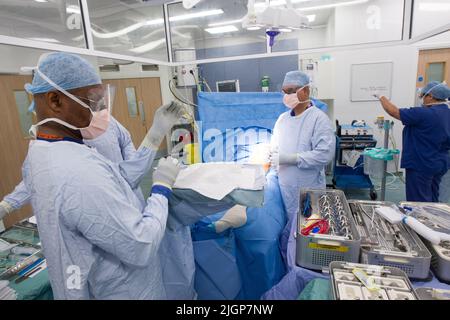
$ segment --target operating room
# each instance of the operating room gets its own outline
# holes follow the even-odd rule
[[[265,303],[276,300],[450,300],[450,20],[450,0],[439,0],[0,0],[0,253],[0,300],[260,300]]]

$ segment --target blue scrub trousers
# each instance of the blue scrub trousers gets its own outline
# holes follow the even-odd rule
[[[438,174],[433,175],[410,169],[406,169],[406,195],[407,201],[418,202],[439,202],[439,186],[443,176],[444,176],[445,172]]]

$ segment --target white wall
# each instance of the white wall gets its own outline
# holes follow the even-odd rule
[[[420,49],[423,48],[439,48],[443,47],[446,48],[450,48],[450,31],[446,31],[448,32],[445,32],[429,38],[416,43],[414,45]]]

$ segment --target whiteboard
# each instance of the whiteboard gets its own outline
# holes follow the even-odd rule
[[[351,101],[377,101],[379,100],[372,95],[377,92],[380,96],[385,96],[390,99],[391,97],[392,78],[393,62],[389,61],[387,62],[378,62],[358,64],[352,64],[351,69]]]

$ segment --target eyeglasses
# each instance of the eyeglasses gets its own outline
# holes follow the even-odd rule
[[[115,87],[108,84],[103,85],[99,88],[92,89],[88,91],[88,97],[84,97],[76,95],[75,96],[72,92],[71,95],[77,98],[88,105],[90,109],[94,112],[100,111],[111,107],[113,99],[114,99]]]
[[[282,89],[282,92],[286,94],[292,94],[297,93],[297,91],[302,87],[295,87],[297,88],[292,88]]]

